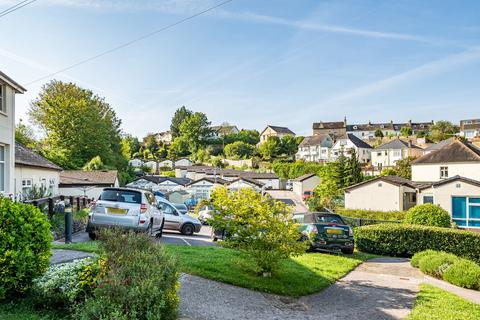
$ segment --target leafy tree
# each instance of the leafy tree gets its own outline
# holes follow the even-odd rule
[[[74,84],[54,80],[43,86],[38,98],[32,102],[28,113],[32,123],[40,127],[45,133],[45,137],[41,142],[43,155],[65,168],[79,168],[95,156],[100,155],[106,165],[116,166],[124,160],[122,155],[120,141],[120,126],[121,122],[117,117],[114,111],[104,99],[96,95],[92,91],[81,88]]]
[[[350,157],[347,162],[346,173],[346,175],[344,179],[345,183],[344,182],[345,187],[346,187],[359,183],[363,181],[363,176],[358,158],[355,149],[352,149],[352,151],[350,155]]]
[[[397,176],[397,170],[394,168],[386,168],[382,170],[380,174],[382,176]]]
[[[400,131],[400,134],[403,136],[407,137],[412,135],[413,133],[412,129],[409,127],[402,127]]]
[[[397,173],[397,176],[402,177],[406,179],[411,179],[412,175],[411,165],[412,161],[416,159],[415,157],[407,157],[405,158],[397,161],[396,163],[396,167],[395,169]]]
[[[287,162],[275,161],[272,166],[273,171],[282,179],[295,179],[305,174],[318,173],[320,169],[323,165],[319,163],[315,162],[305,162],[301,160],[298,160],[294,162]]]
[[[20,122],[16,125],[15,132],[15,140],[26,147],[30,148],[34,148],[35,147],[37,142],[35,136],[33,129],[29,126],[24,124],[20,118]]]
[[[250,158],[253,154],[256,148],[252,145],[241,141],[237,141],[232,143],[225,146],[224,150],[225,156],[231,159],[245,159]]]
[[[182,137],[178,137],[173,140],[173,141],[168,150],[168,153],[167,158],[171,160],[175,160],[181,157],[182,157],[186,156],[190,154],[189,149],[188,142]]]
[[[331,209],[335,209],[342,195],[342,189],[338,180],[338,163],[332,162],[326,164],[319,170],[319,174],[321,181],[319,185],[315,188],[314,192],[314,196],[310,198],[308,204],[310,210],[315,211],[319,211],[325,208]]]
[[[214,190],[211,197],[211,202],[218,211],[211,220],[211,225],[216,229],[224,229],[228,235],[236,235],[228,238],[224,241],[223,245],[241,250],[250,256],[257,265],[258,273],[264,276],[271,276],[281,260],[304,253],[306,248],[306,243],[298,241],[299,236],[297,227],[293,221],[290,208],[284,203],[265,197],[249,188],[243,188],[238,191],[230,192],[225,188],[221,187]]]
[[[377,129],[374,134],[375,136],[375,137],[379,138],[383,138],[384,136],[383,132],[379,129]]]
[[[254,145],[256,145],[260,140],[259,132],[256,130],[251,130],[242,129],[239,133],[233,134],[229,134],[223,137],[223,142],[226,144],[230,144],[234,142],[239,141],[249,144]]]
[[[417,138],[425,138],[426,136],[426,134],[424,130],[419,130],[417,133]]]
[[[437,142],[444,140],[454,135],[454,134],[459,132],[459,128],[450,122],[448,121],[440,120],[430,127],[430,130],[429,137],[432,141]]]
[[[199,112],[195,112],[186,118],[180,125],[180,136],[187,142],[190,153],[195,153],[199,149],[206,146],[207,139],[211,134],[210,123],[207,117],[204,113]]]
[[[149,149],[152,154],[154,154],[158,151],[159,147],[159,144],[158,146],[156,135],[152,133],[148,133],[146,137],[143,138],[143,140],[145,148]]]
[[[211,163],[213,167],[222,168],[226,167],[225,166],[225,163],[221,157],[220,156],[216,156],[211,159]]]
[[[193,161],[200,164],[207,163],[210,159],[210,154],[208,150],[209,149],[198,149],[196,153],[192,154],[191,159]]]
[[[262,155],[264,159],[272,159],[280,155],[281,149],[281,140],[276,136],[269,136],[266,141],[260,145],[259,150]]]
[[[193,114],[193,112],[185,107],[186,106],[183,106],[178,109],[175,112],[171,122],[170,129],[172,135],[172,139],[176,139],[175,138],[180,136],[180,126],[184,120]]]
[[[344,153],[343,149],[342,149],[338,158],[337,161],[333,162],[335,169],[335,181],[337,184],[337,188],[341,189],[346,186],[346,181],[348,166],[348,162],[347,158],[344,154]]]
[[[105,169],[105,166],[100,156],[94,156],[83,168],[83,170],[88,171],[102,170]]]
[[[281,148],[280,153],[289,156],[293,156],[297,153],[298,149],[297,139],[291,135],[287,135],[281,138]]]
[[[139,155],[138,154],[140,147],[140,143],[138,139],[129,134],[127,134],[122,136],[121,141],[121,147],[122,153],[125,159],[130,160],[134,155],[135,154]]]

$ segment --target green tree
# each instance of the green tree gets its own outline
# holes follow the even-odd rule
[[[406,179],[411,179],[412,175],[412,171],[411,166],[412,161],[416,159],[415,157],[406,157],[406,158],[399,160],[397,160],[395,169],[397,173],[397,176],[402,177]]]
[[[425,138],[426,136],[426,132],[423,130],[419,130],[417,133],[417,138]]]
[[[225,146],[224,151],[226,157],[232,159],[245,159],[250,158],[253,154],[256,148],[252,145],[241,141],[237,141],[232,143]]]
[[[336,208],[340,199],[342,195],[343,189],[339,186],[340,184],[338,180],[338,163],[331,162],[326,164],[319,170],[319,174],[321,181],[319,185],[315,188],[314,192],[314,196],[310,198],[308,203],[310,211],[318,211],[322,210],[326,208],[332,210]]]
[[[208,138],[211,134],[210,123],[207,117],[204,113],[199,112],[195,112],[186,118],[180,125],[180,135],[188,144],[189,149],[190,153],[195,153],[199,149],[205,147]]]
[[[239,141],[249,144],[254,145],[256,145],[260,140],[259,132],[256,130],[251,130],[242,129],[239,133],[233,134],[229,134],[223,137],[223,142],[226,144],[230,144],[234,142]]]
[[[140,143],[138,139],[129,134],[126,134],[122,136],[121,141],[121,148],[124,158],[128,160],[132,158],[134,154],[138,154],[140,147]]]
[[[386,168],[382,170],[380,174],[382,176],[397,176],[397,170],[394,168]]]
[[[83,168],[84,171],[90,171],[101,170],[105,169],[105,166],[100,156],[94,156],[88,163],[87,162]]]
[[[171,160],[175,160],[181,157],[182,157],[186,156],[190,154],[188,142],[182,137],[178,137],[173,140],[173,141],[168,150],[167,158]]]
[[[262,195],[249,188],[243,188],[238,191],[229,192],[225,187],[215,188],[210,201],[219,213],[214,215],[211,221],[212,228],[224,230],[235,237],[229,237],[222,243],[226,246],[238,249],[249,255],[257,265],[258,273],[268,277],[273,273],[281,260],[304,253],[306,249],[306,243],[298,241],[299,235],[296,224],[292,220],[292,214],[290,208],[285,204]]]
[[[280,149],[281,147],[280,153],[289,156],[293,156],[297,153],[298,149],[297,139],[291,135],[287,135],[281,138],[281,144]]]
[[[194,113],[193,112],[185,107],[186,106],[183,106],[178,109],[175,112],[171,122],[170,129],[172,135],[172,139],[176,139],[175,138],[180,136],[180,126],[184,120]]]
[[[157,143],[157,139],[155,134],[151,133],[148,133],[143,139],[144,144],[145,148],[149,149],[152,154],[154,154],[158,151],[159,147],[159,144]]]
[[[350,156],[350,157],[347,162],[346,171],[346,175],[344,179],[345,182],[344,185],[346,187],[359,183],[363,181],[363,176],[359,161],[355,149],[352,149]]]
[[[274,158],[280,155],[281,149],[281,143],[280,139],[276,136],[271,136],[267,138],[267,140],[260,145],[259,150],[262,155],[264,159],[269,160]]]
[[[42,87],[39,97],[32,102],[28,113],[32,123],[40,127],[45,133],[45,137],[41,143],[43,155],[64,168],[79,168],[95,156],[100,155],[106,165],[117,166],[124,160],[121,150],[120,139],[120,128],[121,122],[117,117],[114,111],[104,99],[96,95],[92,91],[81,88],[74,84],[53,80]]]
[[[379,129],[377,129],[374,134],[375,136],[375,137],[379,138],[383,138],[384,136],[383,132]]]
[[[346,178],[348,174],[347,172],[348,168],[348,160],[346,156],[344,154],[344,150],[342,149],[338,158],[335,162],[333,162],[335,169],[335,180],[339,189],[342,189],[346,184]]]
[[[24,124],[20,118],[20,122],[16,125],[15,132],[15,141],[16,141],[28,148],[33,148],[35,147],[37,143],[33,129],[29,126]]]
[[[430,130],[429,137],[432,141],[437,142],[447,139],[454,135],[454,134],[459,132],[459,128],[453,124],[449,121],[440,120],[430,127]]]
[[[403,136],[408,137],[412,135],[413,133],[412,129],[409,127],[402,127],[400,131],[400,134]]]

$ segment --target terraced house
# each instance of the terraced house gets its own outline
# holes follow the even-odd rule
[[[0,71],[0,194],[12,196],[15,190],[14,182],[15,158],[15,95],[24,93],[26,89],[4,73]]]

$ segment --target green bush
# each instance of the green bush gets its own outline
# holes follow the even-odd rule
[[[437,251],[431,250],[424,250],[426,251],[422,251],[415,254],[413,256],[411,259],[410,264],[414,267],[419,267],[419,263],[422,258],[428,256],[434,255],[438,252]]]
[[[97,275],[99,272],[98,264],[96,259],[86,258],[88,259],[79,260],[64,264],[51,266],[43,276],[35,280],[32,289],[33,297],[37,305],[44,307],[49,307],[54,309],[67,308],[75,303],[79,302],[84,298],[90,294],[93,289],[94,285],[85,281],[82,282],[82,274],[88,270],[96,270]],[[94,278],[92,277],[92,283]]]
[[[405,217],[405,212],[401,211],[386,211],[388,212],[369,210],[364,210],[350,209],[338,208],[334,211],[339,214],[343,216],[355,218],[370,219],[374,220],[395,221],[402,221]]]
[[[443,280],[458,286],[471,289],[475,289],[480,290],[480,266],[472,261],[464,259],[460,259],[448,268],[443,275]]]
[[[409,257],[417,253],[428,249],[442,251],[452,253],[464,258],[480,263],[480,233],[477,233],[463,230],[403,224],[377,224],[355,228],[355,239],[357,247],[361,251],[383,255]]]
[[[419,269],[424,273],[438,278],[442,278],[444,272],[453,264],[458,261],[458,257],[452,254],[447,253],[443,252],[437,252],[434,254],[426,255],[422,257],[419,261]]]
[[[451,222],[449,213],[442,208],[438,206],[433,204],[428,203],[426,204],[418,205],[408,210],[405,216],[404,222],[408,224],[422,225],[426,226],[445,227],[447,228],[451,226]]]
[[[104,240],[102,246],[105,253],[107,273],[100,280],[91,298],[87,299],[85,303],[77,309],[75,319],[88,320],[98,319],[107,320],[121,319],[142,320],[165,320],[176,319],[179,300],[177,295],[178,283],[178,275],[176,263],[172,257],[166,253],[163,247],[152,240],[148,235],[131,232],[123,233],[118,230],[106,230],[100,235]]]
[[[47,269],[49,265],[51,252],[50,248],[52,239],[50,231],[50,225],[47,216],[34,206],[20,203],[15,203],[5,198],[0,197],[0,300],[4,299],[7,295],[24,292],[31,285],[32,280],[43,274]]]

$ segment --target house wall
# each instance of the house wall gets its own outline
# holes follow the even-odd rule
[[[185,188],[186,187],[171,181],[167,180],[157,184],[158,188],[158,190],[162,190],[168,192],[178,190],[184,190]]]
[[[261,144],[267,141],[268,137],[272,136],[276,136],[280,138],[281,138],[290,134],[278,133],[269,127],[262,132],[262,133],[260,137],[260,141],[259,144]]]
[[[252,159],[246,159],[236,160],[228,159],[224,159],[224,160],[228,165],[238,167],[246,166],[250,168],[253,166],[253,162]]]
[[[266,189],[280,189],[280,179],[267,179],[251,178],[253,179],[264,184]]]
[[[180,159],[176,161],[175,161],[174,165],[177,166],[191,166],[192,164],[192,162],[190,160],[186,159]]]
[[[236,191],[243,188],[251,188],[255,190],[257,192],[261,192],[262,188],[259,187],[253,184],[248,183],[242,180],[238,180],[240,181],[236,181],[228,185],[227,189]]]
[[[5,113],[0,111],[0,145],[4,147],[4,159],[2,163],[3,171],[3,184],[0,180],[0,194],[13,195],[15,189],[14,182],[15,142],[14,138],[15,124],[15,93],[13,89],[6,84],[4,87],[5,108],[6,107]],[[2,85],[1,81],[0,85]]]
[[[135,168],[141,167],[143,165],[143,161],[139,159],[133,159],[129,161],[129,165]]]
[[[351,150],[355,150],[358,159],[360,163],[366,163],[370,161],[371,157],[372,149],[364,148],[360,148],[353,144],[351,140],[347,139],[339,139],[331,149],[330,160],[336,160],[340,155],[343,149],[343,153],[346,157],[350,157]]]
[[[293,181],[293,192],[300,197],[302,197],[305,190],[306,191],[313,191],[315,188],[320,183],[320,179],[318,176],[314,176],[310,178],[303,181]]]
[[[173,162],[170,160],[166,160],[159,162],[159,167],[168,167],[172,168],[173,166]]]
[[[28,195],[28,191],[22,188],[22,181],[28,179],[32,181],[32,186],[35,186],[39,188],[43,185],[47,188],[51,196],[55,196],[59,194],[59,189],[58,187],[60,179],[60,172],[55,170],[51,170],[40,168],[29,167],[19,166],[15,166],[15,183],[14,194],[17,199],[23,199],[25,195]]]
[[[456,175],[480,181],[480,162],[474,163],[456,163],[434,164],[412,164],[412,181],[419,181],[434,182],[440,180],[440,167],[448,167],[448,176],[452,177]]]
[[[382,181],[374,181],[372,182],[351,190],[345,192],[345,209],[358,209],[382,211],[396,211],[403,210],[403,191],[401,187]]]
[[[214,184],[208,181],[202,180],[203,181],[199,181],[192,184],[187,187],[187,191],[197,199],[210,199],[210,194],[214,187],[219,186],[219,184]]]
[[[98,199],[104,188],[103,186],[101,187],[60,187],[59,190],[59,194],[66,196],[66,197],[71,196],[81,196],[85,195],[89,198],[92,199]]]
[[[313,129],[313,135],[327,134],[337,136],[342,136],[346,134],[346,128],[336,128],[332,129],[322,128],[316,128],[318,129]]]

